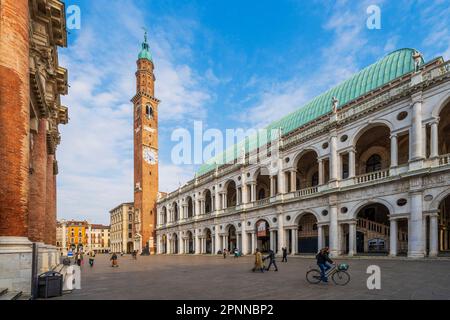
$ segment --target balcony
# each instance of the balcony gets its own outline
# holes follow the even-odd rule
[[[447,154],[439,156],[439,166],[442,166],[450,164],[450,154]]]
[[[364,183],[375,181],[382,180],[389,177],[390,175],[390,170],[388,169],[386,170],[384,170],[373,172],[355,177],[355,184],[359,184]]]

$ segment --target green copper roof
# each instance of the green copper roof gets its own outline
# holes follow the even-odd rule
[[[237,158],[239,153],[243,150],[244,144],[246,152],[250,152],[277,138],[278,137],[271,137],[271,130],[281,128],[283,134],[287,134],[304,125],[332,111],[332,98],[335,97],[339,100],[338,108],[359,97],[404,75],[414,71],[414,61],[413,57],[414,49],[405,48],[393,52],[389,54],[382,59],[360,71],[347,80],[335,87],[318,96],[305,105],[301,107],[296,111],[267,126],[268,135],[260,136],[254,135],[247,138],[240,143],[229,148],[224,152],[209,160],[198,169],[197,177],[215,169],[217,164],[222,164],[227,163]]]
[[[147,59],[150,61],[152,61],[152,56],[150,52],[149,45],[147,41],[147,32],[145,32],[144,41],[142,44],[142,49],[139,54],[138,57],[139,61],[141,59]]]

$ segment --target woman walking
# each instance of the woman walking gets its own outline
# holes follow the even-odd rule
[[[263,274],[264,272],[264,267],[262,255],[258,248],[256,248],[255,257],[255,262],[254,267],[252,270],[254,273],[256,270],[260,270]]]
[[[93,267],[94,263],[95,257],[96,256],[94,251],[91,251],[89,254],[89,263],[90,267]]]

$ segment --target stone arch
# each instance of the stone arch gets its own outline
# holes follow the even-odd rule
[[[374,171],[384,170],[390,167],[391,160],[391,156],[390,152],[391,148],[391,128],[385,124],[381,124],[377,122],[364,127],[355,137],[354,143],[353,145],[356,152],[355,163],[355,171],[357,175],[367,174],[367,165],[366,161],[376,154],[381,158],[379,167],[380,168]],[[369,171],[373,173],[373,170]]]
[[[375,204],[381,204],[385,206],[389,211],[390,216],[391,215],[395,213],[395,210],[392,204],[388,201],[384,199],[380,198],[375,198],[373,199],[367,200],[363,200],[359,202],[355,205],[352,208],[349,212],[348,215],[351,219],[357,219],[358,214],[361,209],[368,205]]]
[[[354,134],[352,141],[352,146],[355,147],[359,139],[368,131],[378,126],[385,126],[389,128],[389,132],[392,132],[394,127],[392,123],[389,121],[382,119],[378,119],[371,122],[367,125],[363,125],[357,130],[356,134]]]
[[[438,194],[433,200],[430,206],[430,210],[435,211],[439,210],[440,205],[443,200],[449,196],[450,196],[450,189],[446,189]]]
[[[444,108],[450,103],[450,92],[446,91],[441,98],[436,104],[433,109],[432,114],[433,117],[439,117],[439,116]]]
[[[291,220],[293,225],[298,225],[298,224],[302,217],[303,217],[308,214],[311,214],[316,218],[317,222],[321,222],[321,216],[318,214],[313,210],[303,210],[299,212],[295,214],[295,215]]]
[[[301,150],[295,154],[293,158],[292,165],[293,168],[297,168],[299,160],[306,154],[309,152],[315,152],[317,157],[319,157],[320,153],[319,149],[314,146],[309,146],[306,148]]]

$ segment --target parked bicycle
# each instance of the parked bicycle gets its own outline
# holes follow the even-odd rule
[[[329,279],[330,277],[336,285],[345,286],[350,280],[350,276],[347,270],[349,269],[349,265],[344,263],[337,265],[333,265],[331,269],[327,271],[326,275]],[[321,273],[319,269],[313,268],[311,267],[309,271],[306,274],[306,278],[309,283],[313,284],[317,284],[321,282]]]

